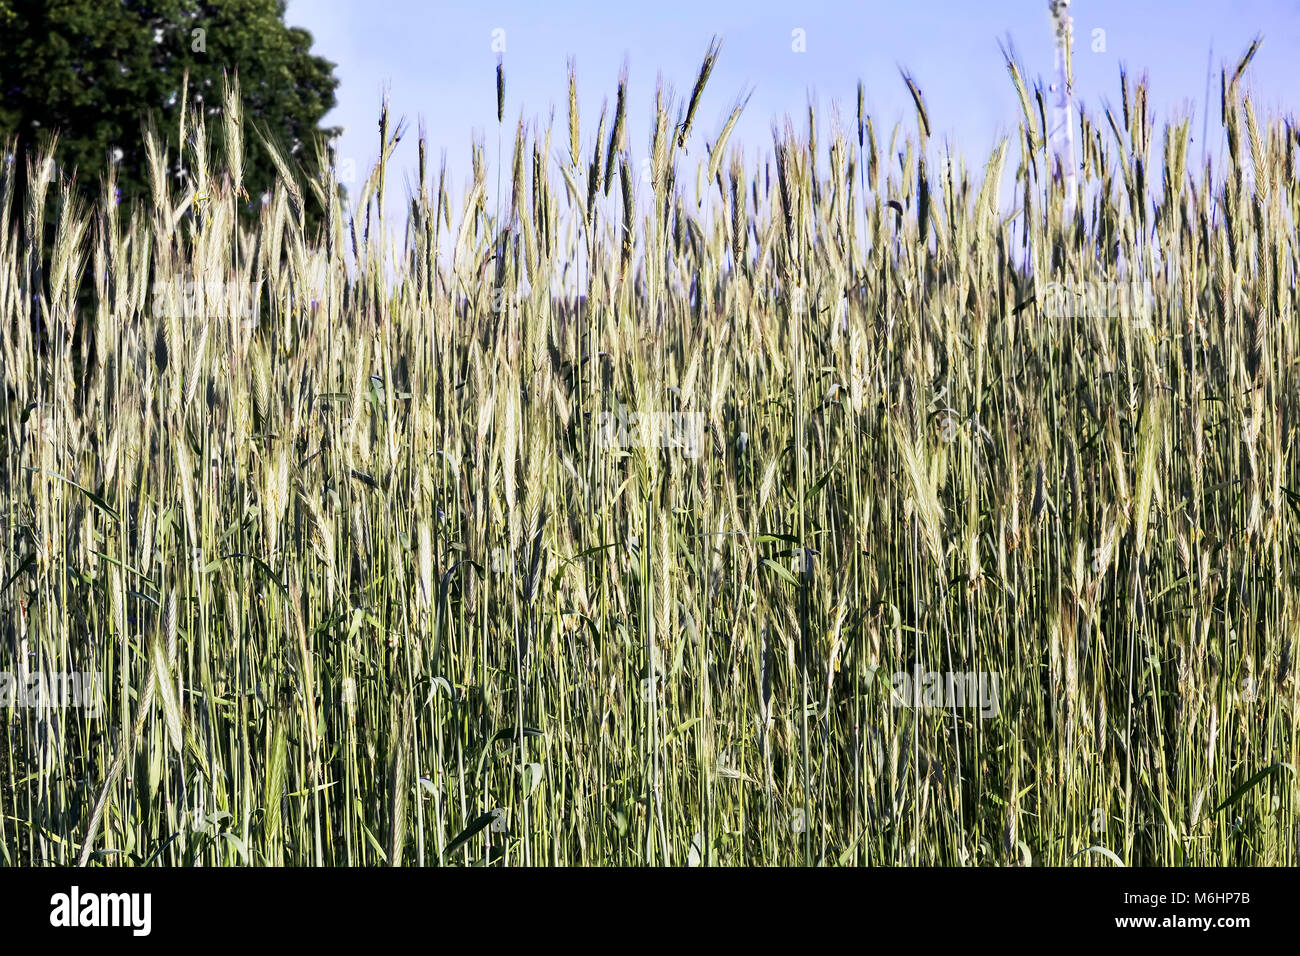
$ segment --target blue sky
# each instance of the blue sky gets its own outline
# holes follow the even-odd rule
[[[923,89],[937,140],[950,142],[976,167],[1000,135],[1015,129],[1019,108],[999,51],[999,41],[1013,43],[1030,77],[1051,77],[1052,38],[1046,0],[788,2],[771,0],[592,2],[585,0],[492,0],[480,2],[289,0],[287,21],[314,33],[314,51],[337,63],[338,106],[325,121],[344,128],[337,155],[354,160],[360,177],[378,155],[376,123],[381,92],[389,88],[394,114],[427,124],[433,165],[445,149],[453,185],[468,181],[471,136],[485,137],[493,161],[497,136],[493,41],[505,38],[507,152],[515,118],[544,123],[555,107],[555,145],[566,141],[567,58],[577,59],[584,152],[589,154],[602,101],[613,98],[621,63],[629,68],[629,146],[634,159],[646,153],[657,76],[686,97],[711,36],[722,36],[722,53],[697,116],[693,157],[718,133],[738,93],[754,92],[733,140],[754,159],[770,147],[772,121],[789,114],[805,126],[810,95],[825,118],[837,104],[846,129],[853,128],[857,81],[865,82],[867,106],[884,134],[900,119],[914,128],[914,112],[898,70],[907,67]],[[1209,57],[1215,70],[1210,92],[1212,153],[1217,153],[1218,68],[1236,61],[1257,32],[1266,40],[1252,67],[1249,86],[1259,107],[1293,113],[1300,105],[1300,0],[1074,0],[1076,100],[1092,110],[1119,102],[1118,67],[1149,74],[1157,123],[1172,116],[1193,116],[1192,133],[1199,141]],[[397,153],[395,182],[415,178],[414,135]],[[795,30],[802,30],[805,50],[797,53]]]

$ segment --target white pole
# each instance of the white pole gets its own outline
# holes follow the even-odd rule
[[[1073,23],[1069,13],[1070,0],[1049,0],[1049,10],[1055,27],[1055,61],[1056,79],[1053,85],[1056,95],[1050,139],[1055,157],[1060,167],[1065,195],[1065,215],[1068,220],[1073,217],[1076,188],[1076,168],[1073,139],[1073,125],[1071,105],[1072,70],[1071,53]]]

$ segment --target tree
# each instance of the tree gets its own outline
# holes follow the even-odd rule
[[[183,177],[178,139],[183,79],[188,70],[188,101],[204,109],[209,139],[219,145],[224,134],[221,121],[224,78],[238,79],[246,121],[268,130],[308,177],[319,173],[315,138],[331,139],[338,130],[320,127],[321,118],[335,105],[333,63],[310,52],[311,34],[284,24],[284,0],[0,0],[0,144],[15,138],[19,160],[59,132],[56,159],[68,174],[75,168],[79,186],[94,199],[107,164],[115,161],[122,202],[151,194],[142,125],[150,116],[167,143],[172,176]],[[257,135],[245,135],[244,183],[253,207],[274,181],[275,171]],[[319,223],[322,209],[307,208],[309,228]]]

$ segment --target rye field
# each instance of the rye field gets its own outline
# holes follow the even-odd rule
[[[152,201],[117,203],[111,174],[98,198],[78,194],[45,155],[10,157],[0,168],[0,489],[0,690],[0,862],[10,866],[1297,865],[1298,637],[1300,629],[1299,333],[1300,126],[1254,108],[1243,81],[1253,49],[1222,72],[1205,159],[1188,120],[1154,121],[1142,80],[1119,75],[1113,107],[1077,117],[1077,175],[1065,175],[1047,140],[1051,94],[1007,61],[1022,115],[989,155],[962,157],[932,134],[922,77],[903,76],[916,112],[891,130],[855,107],[780,120],[759,163],[729,141],[745,100],[712,129],[699,108],[717,50],[678,95],[661,86],[649,143],[632,142],[625,79],[600,115],[579,115],[576,87],[548,120],[493,116],[465,162],[435,161],[422,137],[413,175],[387,162],[407,128],[383,109],[377,131],[383,158],[342,204],[333,173],[312,182],[240,113],[238,91],[151,140]],[[275,153],[281,181],[249,211],[240,168],[248,143]]]

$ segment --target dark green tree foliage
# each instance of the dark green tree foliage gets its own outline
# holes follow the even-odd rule
[[[57,161],[68,175],[74,169],[87,198],[96,200],[107,164],[116,161],[122,202],[148,197],[150,188],[142,125],[151,116],[167,142],[171,176],[184,177],[177,138],[183,79],[188,70],[190,102],[204,105],[210,142],[221,143],[224,76],[238,79],[246,124],[269,133],[305,176],[318,175],[318,139],[329,140],[338,130],[320,127],[321,118],[335,105],[333,63],[311,53],[311,34],[284,24],[285,0],[0,0],[0,144],[16,139],[15,157],[23,157],[58,131]],[[275,179],[275,170],[252,128],[244,133],[244,181],[252,209]],[[314,232],[323,211],[308,205],[308,226]]]

